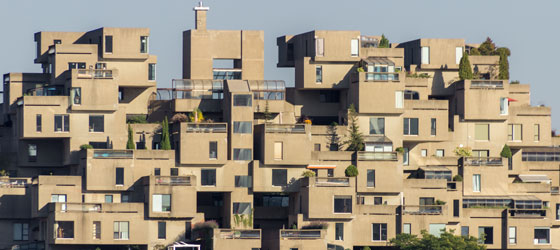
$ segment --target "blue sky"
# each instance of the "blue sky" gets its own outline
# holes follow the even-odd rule
[[[367,35],[385,35],[393,42],[402,42],[419,38],[465,38],[468,43],[480,43],[489,35],[498,46],[505,46],[511,48],[510,67],[510,79],[532,84],[532,104],[552,106],[553,113],[553,128],[560,128],[560,99],[556,91],[560,91],[558,72],[560,33],[557,28],[560,23],[560,1],[476,0],[467,1],[449,0],[407,0],[395,1],[349,0],[340,1],[328,0],[207,0],[204,5],[209,6],[208,29],[241,29],[265,31],[265,79],[283,79],[289,84],[293,84],[293,70],[276,68],[276,37],[288,34],[296,34],[316,29],[347,30],[358,30]],[[101,27],[147,27],[151,29],[150,52],[158,56],[158,87],[169,87],[172,79],[181,77],[182,31],[194,28],[194,14],[191,8],[198,3],[193,0],[101,0],[93,1],[59,0],[53,1],[33,0],[5,1],[1,2],[0,28],[3,35],[0,41],[0,72],[39,72],[41,66],[33,64],[35,49],[33,34],[38,31],[86,31]]]

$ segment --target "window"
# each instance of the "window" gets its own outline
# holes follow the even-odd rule
[[[437,237],[439,237],[446,228],[445,229],[445,224],[429,224],[429,233]]]
[[[535,227],[534,232],[534,244],[550,244],[550,228],[544,227]]]
[[[351,42],[351,55],[352,57],[356,57],[359,56],[359,40],[357,39],[352,39]]]
[[[76,69],[85,69],[86,67],[86,63],[82,62],[69,62],[68,64],[68,68],[69,70]]]
[[[404,92],[402,91],[395,91],[395,108],[403,108],[404,106]]]
[[[251,95],[244,95],[238,94],[240,95],[234,95],[233,106],[237,106],[248,107],[252,106],[252,100]]]
[[[90,115],[89,118],[89,132],[104,132],[104,116],[102,115]]]
[[[459,217],[460,215],[460,201],[458,200],[453,200],[453,216],[455,217]]]
[[[113,36],[105,36],[105,53],[113,53]]]
[[[282,160],[283,158],[283,142],[274,142],[274,160]]]
[[[124,185],[124,168],[117,167],[115,170],[115,184],[118,185]]]
[[[480,192],[481,190],[481,175],[479,174],[473,174],[473,182],[472,184],[473,188],[473,192]]]
[[[95,69],[107,69],[107,67],[106,63],[99,63],[99,62],[95,64]]]
[[[218,156],[217,155],[218,145],[217,141],[210,141],[209,144],[209,159],[214,160],[216,160]]]
[[[321,65],[317,65],[316,68],[316,83],[322,83],[322,67]]]
[[[375,170],[371,169],[368,169],[367,172],[367,187],[375,187]]]
[[[384,118],[377,118],[373,117],[371,118],[370,119],[370,134],[383,135],[384,135],[385,129],[385,122]]]
[[[516,244],[517,240],[516,233],[516,227],[509,227],[508,234],[509,244]]]
[[[70,124],[69,123],[69,115],[55,115],[54,123],[55,132],[68,132]]]
[[[93,235],[93,239],[101,239],[101,222],[99,221],[93,221],[92,228]]]
[[[479,227],[479,231],[478,235],[479,243],[488,244],[493,244],[493,227]]]
[[[437,125],[436,120],[436,118],[431,118],[431,136],[435,136],[437,132],[436,125],[437,127],[436,123]]]
[[[171,210],[171,195],[169,194],[153,194],[152,197],[152,211],[155,212],[170,212]]]
[[[256,195],[255,198],[255,206],[264,207],[289,207],[289,196],[285,195]]]
[[[324,56],[324,39],[322,38],[316,38],[316,55],[317,57],[321,57]]]
[[[461,226],[461,236],[468,237],[469,235],[469,226]]]
[[[507,115],[508,113],[508,107],[509,103],[508,102],[508,98],[500,98],[500,115]]]
[[[252,157],[251,149],[238,148],[234,148],[234,152],[233,159],[237,161],[250,161]]]
[[[273,169],[272,172],[272,186],[286,186],[287,184],[287,170],[285,169]]]
[[[155,168],[154,171],[154,175],[156,176],[160,176],[161,174],[161,169],[159,168]]]
[[[166,239],[166,223],[165,221],[162,221],[158,222],[158,239]]]
[[[102,142],[94,142],[90,141],[89,144],[90,145],[95,149],[107,149],[108,147],[107,148],[107,143],[106,141]]]
[[[350,196],[335,196],[334,201],[334,213],[352,213],[352,197]]]
[[[508,127],[508,140],[511,141],[521,141],[522,139],[522,125],[520,124],[509,124]]]
[[[321,144],[317,143],[315,144],[314,145],[314,151],[321,151]]]
[[[74,238],[74,222],[72,221],[56,221],[54,225],[55,230],[56,234],[56,238],[70,239]]]
[[[123,240],[128,240],[129,238],[129,222],[127,221],[115,221],[114,224],[114,239]]]
[[[406,135],[418,135],[418,118],[404,118],[404,122],[403,123],[404,129],[403,134]]]
[[[456,64],[460,64],[461,59],[463,56],[463,47],[456,47]]]
[[[113,195],[105,195],[105,203],[113,203]]]
[[[156,79],[156,64],[152,63],[148,64],[148,80],[151,81],[155,81]]]
[[[244,134],[251,134],[252,132],[252,122],[250,121],[242,121],[244,122],[238,121],[234,121],[233,124],[234,126],[233,133]]]
[[[540,140],[540,125],[538,124],[534,124],[534,141],[537,142]]]
[[[383,200],[382,197],[374,197],[374,205],[381,205],[383,204]]]
[[[186,221],[188,222],[185,222],[185,239],[191,239],[192,231],[192,223],[190,221]]]
[[[409,165],[409,149],[405,147],[404,149],[403,147],[403,165]]]
[[[475,157],[489,157],[489,150],[473,150],[472,156]]]
[[[42,132],[42,116],[41,114],[37,114],[36,117],[36,132]]]
[[[475,124],[475,140],[485,140],[485,141],[489,140],[489,124]]]
[[[14,241],[18,241],[29,240],[29,224],[27,223],[14,223],[13,226],[13,239]]]
[[[430,64],[430,47],[421,47],[421,64]]]
[[[235,202],[233,204],[233,214],[242,214],[246,215],[251,214],[251,203],[249,203],[241,202],[243,203]]]
[[[338,240],[343,241],[344,239],[344,223],[335,223],[335,240]]]
[[[51,197],[51,202],[60,203],[65,203],[67,201],[66,196],[67,198],[66,194],[52,194]]]
[[[411,225],[410,223],[407,223],[403,224],[403,229],[402,233],[407,234],[411,234]]]
[[[73,105],[81,105],[81,88],[79,87],[74,87],[72,88],[71,89],[70,96]]]
[[[421,149],[421,156],[423,157],[427,157],[427,152],[428,154],[427,149]]]
[[[216,170],[214,169],[202,169],[201,172],[201,185],[204,186],[215,186],[216,184]]]
[[[37,145],[35,144],[28,144],[28,162],[36,162],[37,160]]]
[[[129,199],[129,195],[127,194],[122,194],[121,197],[121,203],[128,203],[130,198]]]
[[[141,36],[140,39],[140,53],[148,53],[148,36]]]
[[[404,93],[404,99],[407,100],[419,100],[419,93],[417,91],[405,90]],[[386,72],[385,70],[384,72]]]
[[[320,100],[318,100],[322,103],[340,103],[339,92],[335,90],[320,90],[319,92],[320,96]]]
[[[556,205],[556,220],[560,220],[560,205],[558,202]]]
[[[170,176],[178,176],[179,169],[177,168],[170,168]]]
[[[235,176],[235,187],[244,187],[248,188],[252,187],[252,176]]]
[[[62,44],[62,41],[59,39],[54,39],[53,42],[55,44]]]
[[[438,157],[444,157],[444,150],[442,149],[437,149],[436,152],[435,156]]]
[[[373,223],[372,226],[372,240],[375,241],[386,241],[387,239],[387,224],[383,223]]]
[[[334,170],[332,169],[327,169],[327,177],[334,177]]]

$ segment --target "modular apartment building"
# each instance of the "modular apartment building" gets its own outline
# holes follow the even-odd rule
[[[206,29],[207,6],[195,6],[195,29],[183,32],[183,77],[172,82],[172,88],[156,88],[156,56],[149,54],[149,30],[136,28],[103,28],[87,32],[36,32],[37,56],[34,62],[42,65],[43,73],[9,73],[4,75],[0,141],[1,166],[10,176],[0,177],[0,249],[162,249],[168,246],[200,246],[205,249],[340,249],[385,248],[398,233],[419,234],[422,229],[437,235],[444,229],[476,237],[490,249],[560,249],[560,139],[551,136],[550,107],[530,106],[530,86],[496,79],[499,56],[470,56],[471,67],[482,79],[460,80],[458,76],[459,60],[474,46],[461,39],[420,39],[379,48],[380,36],[364,36],[358,31],[316,31],[278,37],[278,67],[294,68],[294,87],[287,87],[284,81],[264,79],[264,31]],[[364,149],[353,153],[340,144],[349,138],[348,124],[355,120],[364,139]],[[166,116],[170,121],[171,150],[161,150],[162,132],[161,122]],[[345,168],[354,164],[360,174],[347,178]],[[504,145],[511,147],[512,158],[500,157]],[[129,127],[136,149],[126,149]],[[147,123],[126,123],[138,116],[147,117]],[[472,152],[471,156],[457,156],[460,148]],[[356,108],[355,118],[349,115],[350,104]],[[180,119],[181,114],[192,115],[192,119]]]

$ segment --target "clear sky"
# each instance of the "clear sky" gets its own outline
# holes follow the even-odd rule
[[[393,42],[402,42],[420,38],[465,38],[467,43],[480,43],[489,35],[498,46],[505,46],[511,49],[510,66],[511,79],[531,84],[532,104],[552,106],[553,113],[553,128],[560,128],[559,74],[560,42],[560,0],[531,1],[523,0],[421,0],[378,1],[374,0],[208,0],[203,3],[209,7],[208,29],[241,29],[265,31],[265,79],[284,79],[289,85],[293,85],[293,70],[276,68],[277,52],[275,38],[286,34],[297,34],[315,29],[348,30],[359,30],[366,35],[385,35]],[[38,31],[86,31],[102,27],[147,27],[151,29],[150,53],[158,55],[158,87],[169,87],[172,79],[181,77],[182,31],[194,28],[194,13],[192,9],[199,1],[191,0],[100,0],[92,1],[70,0],[3,0],[0,4],[0,29],[2,34],[0,41],[0,72],[40,72],[40,66],[33,64],[35,53],[34,33]]]

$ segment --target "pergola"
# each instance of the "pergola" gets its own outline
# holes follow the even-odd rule
[[[171,245],[170,245],[166,248],[169,250],[175,250],[181,248],[187,249],[188,250],[192,250],[197,249],[195,250],[200,250],[200,245],[190,244],[180,241],[178,242],[176,242]]]

